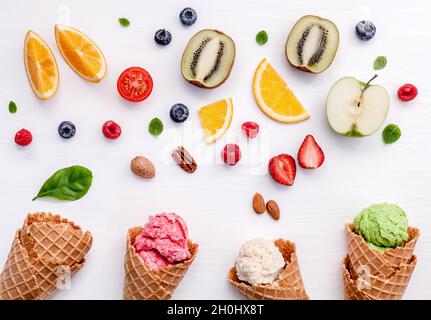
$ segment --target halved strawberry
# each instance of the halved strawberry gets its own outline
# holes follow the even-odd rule
[[[304,140],[298,152],[298,162],[301,167],[307,169],[314,169],[319,167],[323,164],[325,157],[323,152],[321,148],[316,141],[312,135],[307,135]]]
[[[272,178],[278,183],[288,186],[292,186],[296,175],[296,165],[295,161],[293,157],[287,154],[280,154],[280,155],[273,157],[269,162],[268,170]]]

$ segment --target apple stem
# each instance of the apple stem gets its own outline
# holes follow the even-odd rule
[[[362,90],[359,100],[357,104],[357,107],[359,107],[361,102],[362,102],[363,95],[366,90],[370,85],[371,82],[379,76],[376,74],[367,82]]]

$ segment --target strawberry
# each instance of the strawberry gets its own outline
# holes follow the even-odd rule
[[[288,186],[292,186],[296,175],[296,165],[295,161],[293,157],[287,154],[281,154],[274,157],[269,161],[268,169],[271,176],[276,182]]]
[[[319,167],[323,164],[325,157],[323,152],[321,148],[316,141],[312,135],[307,135],[304,140],[298,152],[298,157],[297,155],[299,165],[303,168],[308,169],[314,169]]]

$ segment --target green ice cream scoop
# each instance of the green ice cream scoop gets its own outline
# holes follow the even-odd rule
[[[382,204],[376,204],[362,210],[356,217],[354,221],[356,232],[360,235],[369,243],[372,248],[382,252],[387,248],[392,248],[403,245],[408,239],[408,222],[406,214],[398,205],[384,203]]]

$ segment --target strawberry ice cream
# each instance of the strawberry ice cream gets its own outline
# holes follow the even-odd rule
[[[150,217],[148,222],[144,227],[142,231],[136,238],[134,244],[135,249],[146,265],[154,269],[158,270],[169,265],[172,265],[190,258],[191,254],[188,248],[188,232],[186,224],[182,218],[174,213],[162,213]]]

